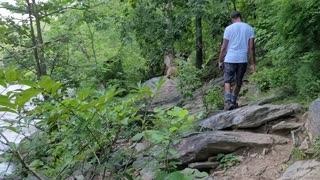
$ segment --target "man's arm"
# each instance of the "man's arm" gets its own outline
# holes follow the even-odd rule
[[[220,50],[219,58],[218,62],[219,64],[219,68],[220,66],[223,62],[223,60],[226,55],[226,53],[228,45],[229,40],[225,39],[223,39],[223,43]]]
[[[255,49],[254,38],[250,38],[249,41],[249,47],[250,63],[250,73],[253,73],[255,70],[256,62],[255,53]]]

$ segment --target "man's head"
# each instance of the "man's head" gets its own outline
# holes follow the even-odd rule
[[[232,22],[240,22],[241,20],[241,13],[238,11],[233,11],[230,15],[231,20],[232,18]]]

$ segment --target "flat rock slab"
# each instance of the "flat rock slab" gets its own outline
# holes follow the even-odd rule
[[[288,121],[290,122],[284,121],[282,121],[272,126],[272,130],[274,131],[285,130],[296,129],[302,126],[303,124],[304,123],[299,123]]]
[[[318,99],[312,103],[309,108],[307,121],[306,126],[308,130],[312,136],[312,138],[316,138],[316,137],[320,136],[320,99]]]
[[[279,118],[288,116],[292,115],[301,110],[301,106],[297,104],[293,104],[289,105],[274,105],[252,106],[247,106],[230,111],[223,112],[212,116],[200,121],[199,124],[201,127],[219,130],[232,127],[233,128],[253,128],[258,127],[266,123]]]
[[[305,160],[303,161],[298,161],[296,162],[288,168],[287,169],[284,173],[278,180],[316,180],[320,179],[320,162],[315,160]]]
[[[177,81],[175,80],[162,77],[155,77],[145,82],[146,85],[149,86],[152,91],[156,94],[154,99],[152,99],[151,108],[155,107],[159,107],[163,109],[167,109],[171,108],[175,106],[183,101],[183,98],[181,94],[178,90],[177,87]],[[163,82],[164,81],[161,87],[158,90],[158,85],[162,78]]]
[[[198,162],[194,163],[190,163],[188,166],[189,168],[196,169],[213,169],[218,167],[219,165],[219,163],[217,162]]]
[[[240,132],[218,131],[210,131],[191,135],[182,139],[175,147],[175,148],[179,154],[179,160],[184,164],[195,162],[206,161],[210,157],[218,154],[219,153],[229,153],[233,152],[238,149],[244,147],[269,146],[273,144],[283,144],[288,142],[288,139],[280,136],[264,134],[253,133],[247,132]]]

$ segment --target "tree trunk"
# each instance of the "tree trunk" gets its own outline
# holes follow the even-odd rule
[[[43,41],[41,28],[40,19],[36,6],[35,0],[32,0],[32,3],[29,2],[29,0],[26,0],[28,10],[29,18],[30,30],[32,42],[33,49],[34,53],[35,65],[36,74],[38,79],[40,79],[40,77],[47,74],[46,71],[46,67],[44,57],[44,45]],[[32,15],[35,19],[35,20],[37,32],[35,34],[35,31],[33,27],[33,22]]]
[[[36,47],[37,45],[37,43],[34,30],[33,26],[32,13],[32,8],[30,2],[29,4],[29,0],[26,0],[28,11],[29,18],[30,30],[32,42],[32,46],[34,47],[33,51],[35,60],[35,67],[37,78],[39,79],[41,76],[40,64],[38,55],[38,51]]]
[[[44,55],[44,45],[42,36],[42,32],[41,27],[40,18],[35,0],[32,0],[33,6],[33,11],[36,23],[37,31],[37,40],[38,44],[37,48],[39,57],[40,69],[40,76],[47,75],[46,68],[45,60]]]
[[[232,0],[233,7],[234,11],[237,11],[236,4],[236,0]]]
[[[202,18],[199,14],[198,16],[197,14],[195,22],[196,26],[196,66],[199,70],[200,69],[202,68],[203,58],[203,50],[202,33]]]

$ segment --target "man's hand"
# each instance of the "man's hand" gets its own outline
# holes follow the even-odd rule
[[[250,74],[254,73],[256,69],[256,65],[255,64],[251,64],[250,67]]]
[[[224,67],[224,66],[223,62],[218,62],[218,66],[221,71]]]

